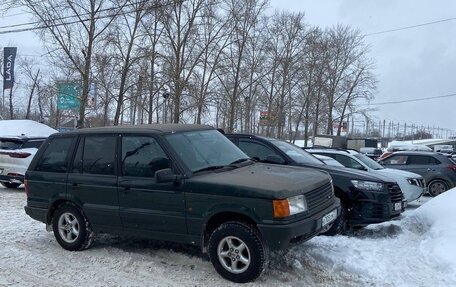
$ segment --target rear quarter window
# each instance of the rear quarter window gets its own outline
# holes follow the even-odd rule
[[[70,156],[72,144],[74,139],[73,137],[66,137],[62,138],[53,138],[46,148],[38,162],[35,170],[39,171],[54,172],[59,172],[63,173],[67,171],[68,164]]]

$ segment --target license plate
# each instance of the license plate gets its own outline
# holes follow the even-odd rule
[[[402,203],[394,203],[393,208],[394,211],[397,211],[402,209]]]
[[[334,210],[322,217],[322,227],[323,227],[332,222],[337,218],[337,209]]]

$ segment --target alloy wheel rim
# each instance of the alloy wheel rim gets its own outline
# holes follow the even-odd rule
[[[234,274],[238,274],[242,273],[247,270],[250,265],[251,261],[251,257],[249,249],[247,245],[242,240],[237,237],[231,236],[227,236],[220,241],[218,245],[217,252],[219,261],[224,269]]]
[[[446,188],[444,184],[440,182],[436,182],[432,184],[431,189],[431,193],[434,195],[439,195],[445,192]]]
[[[80,230],[80,226],[78,221],[77,218],[71,213],[67,212],[62,214],[59,218],[58,223],[58,230],[59,234],[63,241],[70,244],[75,242],[78,238]]]

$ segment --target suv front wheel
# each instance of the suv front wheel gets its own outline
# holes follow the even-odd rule
[[[65,249],[71,251],[77,251],[89,248],[93,242],[94,238],[94,234],[88,221],[79,209],[70,204],[62,204],[56,210],[53,217],[52,224],[54,235],[59,244]]]
[[[210,259],[214,267],[219,274],[226,279],[238,283],[244,283],[252,281],[259,277],[264,270],[267,263],[267,250],[261,239],[259,232],[255,227],[239,222],[228,222],[219,226],[210,236],[208,249]]]

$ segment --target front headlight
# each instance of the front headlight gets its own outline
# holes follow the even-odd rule
[[[358,180],[351,180],[351,183],[358,189],[364,190],[379,191],[383,190],[383,185],[382,183],[366,181]]]
[[[289,198],[281,200],[273,200],[273,207],[274,217],[277,218],[281,218],[297,214],[303,212],[307,210],[307,203],[304,195],[300,195],[296,196],[290,197]]]
[[[307,204],[304,195],[299,195],[297,196],[291,197],[287,199],[289,204],[290,211],[290,215],[293,215],[298,213],[303,212],[307,210]]]

